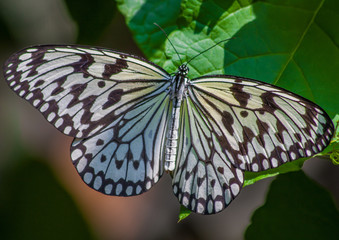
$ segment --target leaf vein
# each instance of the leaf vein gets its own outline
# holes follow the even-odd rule
[[[303,41],[311,26],[315,22],[315,18],[319,12],[324,3],[325,0],[322,0],[319,5],[317,9],[316,9],[305,30],[302,34],[300,38],[295,47],[290,54],[289,58],[287,59],[286,63],[278,74],[276,78],[272,84],[275,85],[277,85],[278,81],[280,80],[282,75],[286,69],[287,67],[294,57],[296,53]]]

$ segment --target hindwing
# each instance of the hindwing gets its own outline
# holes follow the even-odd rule
[[[175,171],[173,175],[173,189],[174,193],[178,198],[181,204],[192,211],[202,214],[210,214],[218,212],[222,210],[229,205],[232,200],[238,195],[243,184],[244,179],[243,172],[235,167],[228,159],[222,147],[222,143],[213,129],[211,119],[205,116],[200,106],[195,104],[189,96],[184,101],[181,110],[181,115],[179,141],[179,145]]]
[[[141,102],[128,112],[124,114],[98,133],[88,138],[74,140],[71,147],[71,157],[74,165],[86,184],[96,190],[109,195],[122,196],[130,196],[140,194],[150,189],[159,179],[163,173],[163,162],[165,139],[170,113],[170,101],[167,93],[163,92],[147,100]]]

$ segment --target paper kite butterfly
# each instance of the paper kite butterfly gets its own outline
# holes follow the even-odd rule
[[[173,175],[173,191],[182,205],[195,212],[202,214],[210,214],[219,212],[228,206],[241,190],[244,180],[244,171],[260,171],[278,167],[282,164],[304,157],[308,157],[320,152],[328,145],[334,131],[333,124],[329,117],[320,107],[304,98],[278,87],[258,81],[240,77],[224,75],[208,75],[189,80],[187,76],[189,70],[186,64],[182,64],[174,74],[170,74],[155,64],[139,57],[103,48],[80,46],[46,46],[29,47],[12,55],[4,65],[5,78],[10,88],[40,111],[46,119],[60,131],[75,138],[71,146],[71,158],[76,169],[86,184],[92,188],[107,195],[122,196],[131,196],[140,194],[150,189],[166,171]]]

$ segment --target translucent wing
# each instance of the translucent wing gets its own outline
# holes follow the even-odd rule
[[[77,170],[83,179],[85,183],[96,190],[109,195],[124,196],[128,196],[140,194],[150,189],[159,179],[163,172],[163,162],[165,135],[169,118],[170,108],[168,93],[164,92],[152,98],[141,102],[128,112],[124,114],[109,125],[97,134],[88,138],[74,140],[71,147],[71,158]]]
[[[303,157],[308,157],[322,151],[328,145],[334,131],[333,123],[327,114],[317,105],[297,95],[275,86],[248,79],[231,76],[207,76],[193,80],[188,88],[188,92],[194,103],[210,121],[213,131],[229,161],[235,166],[243,170],[252,171],[260,171],[277,167],[282,164]]]
[[[159,92],[165,91],[169,84],[169,75],[161,68],[143,59],[122,53],[100,48],[77,46],[38,46],[27,48],[11,56],[4,65],[5,78],[10,87],[21,97],[28,101],[43,114],[46,119],[62,132],[71,136],[82,138],[94,135],[127,112],[143,100],[154,96]]]
[[[21,97],[28,101],[43,114],[46,119],[62,132],[68,135],[76,137],[71,148],[71,158],[77,170],[87,184],[91,187],[106,194],[126,196],[139,194],[147,190],[157,181],[163,172],[162,152],[170,105],[168,88],[170,84],[170,76],[159,67],[141,58],[105,49],[81,46],[37,46],[25,49],[11,56],[7,61],[4,68],[5,77],[10,87]]]
[[[173,190],[182,205],[195,212],[205,214],[212,214],[222,210],[237,196],[243,184],[243,171],[259,171],[277,167],[285,162],[292,161],[298,158],[310,156],[321,151],[328,145],[334,130],[332,122],[326,113],[317,105],[299,96],[277,87],[257,81],[231,76],[206,76],[189,82],[186,99],[182,107],[182,111],[177,165],[173,177]]]
[[[188,96],[183,103],[179,139],[179,146],[177,158],[177,165],[173,177],[173,190],[182,205],[195,212],[203,214],[210,214],[218,212],[224,209],[238,194],[243,184],[243,172],[239,169],[235,168],[228,159],[222,148],[222,144],[212,127],[210,120]]]

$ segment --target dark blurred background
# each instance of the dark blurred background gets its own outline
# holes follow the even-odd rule
[[[271,179],[261,181],[244,189],[234,202],[222,213],[210,216],[202,216],[193,214],[178,225],[179,203],[172,193],[170,177],[166,175],[148,192],[139,196],[126,198],[105,196],[87,187],[82,181],[71,163],[69,147],[72,139],[61,134],[44,119],[41,114],[26,102],[18,97],[6,86],[1,69],[0,92],[0,150],[1,154],[0,165],[0,239],[170,239],[242,239],[245,230],[249,223],[253,211],[264,203],[267,190]],[[95,36],[83,35],[79,38],[77,25],[73,20],[64,1],[60,0],[0,0],[0,61],[3,63],[9,55],[27,46],[48,43],[84,43],[116,49],[124,52],[143,55],[135,44],[122,16],[113,5],[106,9],[112,11],[112,17],[102,31],[95,32]],[[329,161],[322,159],[313,159],[305,163],[304,169],[307,175],[332,192],[337,205],[339,200],[338,179],[338,170]],[[73,5],[69,2],[68,7],[80,7],[79,1],[73,1]]]

